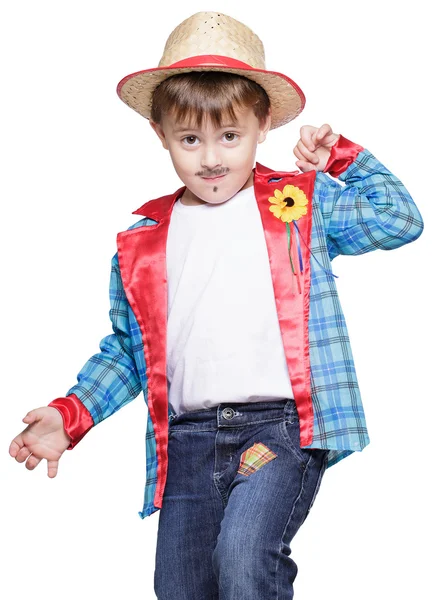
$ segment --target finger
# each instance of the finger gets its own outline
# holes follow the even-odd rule
[[[305,157],[300,151],[297,146],[296,146],[293,151],[293,152],[298,159],[305,162],[308,162]]]
[[[10,456],[15,457],[24,444],[21,434],[12,440],[12,441],[9,448],[9,452]]]
[[[319,162],[319,158],[305,146],[301,140],[299,140],[298,145],[297,143],[298,148],[305,158],[306,159],[312,163],[317,163]]]
[[[20,463],[24,462],[29,456],[31,453],[29,449],[25,446],[23,446],[19,451],[15,457],[16,461]]]
[[[302,126],[300,129],[300,137],[305,146],[311,151],[315,150],[315,145],[313,141],[313,135],[317,130],[317,128],[308,125],[306,126]]]
[[[40,463],[42,459],[37,457],[36,456],[32,454],[28,459],[25,466],[28,470],[32,470]]]
[[[328,135],[332,133],[332,129],[330,125],[328,124],[323,124],[314,134],[314,140],[317,146],[327,135]]]
[[[302,153],[298,150],[297,145],[293,151],[296,156],[299,160],[295,163],[302,171],[306,172],[313,169],[313,167],[311,164]]]
[[[298,167],[300,169],[304,172],[307,172],[312,170],[316,170],[316,168],[311,164],[307,161],[296,161],[296,163],[295,163]]]
[[[52,461],[48,460],[47,462],[48,468],[48,477],[53,478],[57,475],[58,469],[58,462],[60,461]]]

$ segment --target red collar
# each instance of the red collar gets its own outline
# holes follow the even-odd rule
[[[172,194],[164,196],[148,201],[132,213],[147,217],[159,222],[171,212],[174,204],[177,200],[184,192],[186,189],[186,185],[177,190]],[[281,177],[285,175],[294,175],[299,173],[299,171],[289,172],[274,171],[257,162],[256,161],[255,168],[253,168],[254,177],[265,179]]]

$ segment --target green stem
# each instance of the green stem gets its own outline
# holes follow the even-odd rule
[[[295,274],[295,272],[293,262],[291,256],[291,234],[290,223],[288,222],[286,222],[287,231],[288,245],[288,250],[290,261],[291,266],[293,274]]]

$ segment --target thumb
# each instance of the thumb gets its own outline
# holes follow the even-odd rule
[[[25,424],[30,424],[40,419],[37,408],[33,410],[29,411],[26,415],[22,420]]]

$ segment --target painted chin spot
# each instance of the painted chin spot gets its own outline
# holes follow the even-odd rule
[[[214,192],[217,192],[218,191],[218,187],[216,186],[214,186],[213,189]]]

